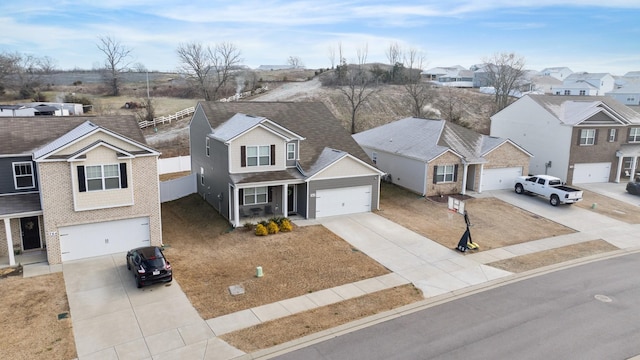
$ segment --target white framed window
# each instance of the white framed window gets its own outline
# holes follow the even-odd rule
[[[33,168],[33,164],[30,162],[17,162],[13,164],[13,169],[14,181],[15,189],[27,189],[35,187],[35,182]]]
[[[628,141],[631,142],[640,142],[640,128],[630,128],[629,137]]]
[[[436,176],[436,181],[437,183],[448,182],[453,182],[454,180],[454,176],[455,166],[453,165],[439,165],[438,167],[437,165]]]
[[[105,165],[86,166],[86,189],[89,191],[96,191],[114,189],[120,189],[120,176],[119,165],[115,164]]]
[[[210,155],[210,138],[208,137],[206,137],[206,145],[205,143],[206,149],[206,156],[209,157]]]
[[[287,146],[287,160],[295,160],[296,158],[295,143],[288,143]]]
[[[564,95],[571,95],[571,91],[569,90],[564,90]]]
[[[205,175],[204,168],[202,167],[200,167],[200,183],[201,185],[205,185]]]
[[[267,193],[268,189],[265,185],[264,187],[246,188],[243,191],[244,205],[263,204],[267,203],[268,198]]]
[[[261,166],[270,165],[270,146],[246,146],[247,161],[246,162],[247,166]]]
[[[610,129],[609,132],[609,142],[614,142],[616,139],[616,130],[618,129]]]
[[[596,133],[595,129],[582,129],[580,135],[580,145],[594,145],[595,143],[595,133]]]
[[[586,95],[586,91],[584,90],[580,90],[579,93],[579,95],[583,95],[582,96]]]
[[[377,164],[377,152],[372,152],[371,159],[372,157],[372,162],[375,164]]]

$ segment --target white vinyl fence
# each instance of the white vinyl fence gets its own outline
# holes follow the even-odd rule
[[[166,158],[162,158],[158,160],[158,172],[161,176],[161,174],[173,173],[187,171],[191,170],[190,156],[178,156],[180,157]]]
[[[160,198],[161,202],[166,202],[178,199],[197,192],[197,174],[193,173],[186,176],[172,180],[164,181],[160,182]]]

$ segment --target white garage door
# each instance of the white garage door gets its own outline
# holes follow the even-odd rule
[[[611,163],[585,163],[581,164],[575,164],[572,182],[573,184],[588,183],[596,183],[609,182],[609,178],[611,167]]]
[[[316,190],[316,218],[339,215],[367,212],[371,211],[371,186],[360,186],[356,187],[352,187],[335,189],[321,190]]]
[[[150,245],[149,224],[149,218],[146,217],[114,221],[110,221],[62,227],[59,230],[62,261],[66,261],[79,259],[127,251],[133,248]]]
[[[511,167],[507,168],[500,168],[484,169],[483,173],[482,186],[482,191],[496,190],[505,189],[510,189],[514,186],[514,182],[517,177],[522,175],[522,167]]]

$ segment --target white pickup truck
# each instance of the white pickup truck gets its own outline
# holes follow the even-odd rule
[[[515,192],[519,194],[532,193],[547,198],[552,206],[556,206],[560,204],[572,204],[582,200],[583,192],[584,191],[565,186],[559,178],[547,175],[538,175],[534,176],[522,176],[517,178],[515,184]]]

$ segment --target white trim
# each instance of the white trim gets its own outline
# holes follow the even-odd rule
[[[245,168],[256,168],[268,166],[274,166],[272,165],[271,164],[272,157],[271,150],[271,144],[267,145],[244,145],[245,147]],[[265,146],[268,150],[268,164],[264,165],[260,164],[260,158],[265,156],[260,156],[260,148],[261,148]],[[255,147],[256,149],[256,165],[249,165],[249,157],[248,153],[249,148],[253,148]]]
[[[348,157],[363,165],[368,168],[372,170],[380,176],[385,174],[384,172],[378,169],[355,157],[348,153],[345,154],[327,165],[323,168],[317,171],[311,176],[305,179],[307,183],[314,180],[314,178],[318,176],[324,171],[346,157]],[[363,175],[348,176],[344,176],[334,177],[335,178],[341,178],[354,177],[369,176],[365,174]],[[331,179],[330,177],[325,179]]]
[[[296,151],[296,143],[292,142],[287,142],[286,145],[286,161],[295,160],[297,160]],[[289,146],[292,145],[293,147],[293,151],[289,151]],[[293,158],[290,159],[289,156],[290,153],[293,153]]]
[[[535,156],[519,145],[507,138],[507,139],[489,150],[482,154],[483,157],[486,156],[506,143],[508,143],[512,145],[530,157],[531,157]]]
[[[9,265],[14,267],[15,263],[15,257],[13,249],[13,244],[12,233],[10,223],[10,218],[4,218],[3,221],[4,223],[5,233],[7,244],[7,251],[9,258]]]
[[[206,157],[210,157],[210,140],[211,140],[209,136],[205,136],[205,153]]]
[[[300,140],[306,139],[292,132],[265,118],[264,120],[249,128],[241,132],[229,139],[223,142],[226,144],[229,144],[245,134],[254,130],[258,128],[261,128],[283,139],[287,142],[294,140],[296,137]],[[279,128],[293,135],[293,138],[288,137],[285,135],[274,130],[263,124],[265,120]],[[222,140],[222,139],[216,138]]]
[[[12,169],[14,185],[14,189],[17,190],[28,189],[32,189],[36,188],[35,175],[35,169],[34,165],[32,161],[18,161],[16,162],[12,162]],[[32,186],[24,187],[18,187],[17,180],[17,178],[15,166],[18,165],[25,165],[23,164],[28,164],[31,169],[31,174],[30,174],[32,182]],[[20,177],[27,177],[28,175],[27,176],[23,175],[20,175]]]
[[[103,206],[98,207],[82,208],[75,208],[74,210],[79,212],[81,211],[98,210],[103,209],[118,208],[126,206],[132,206],[136,204],[133,201],[129,203],[123,203],[115,205]]]

